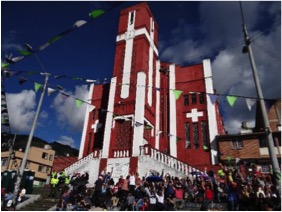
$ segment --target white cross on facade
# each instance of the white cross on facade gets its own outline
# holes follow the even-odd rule
[[[188,118],[192,118],[192,122],[198,122],[198,117],[199,117],[203,116],[203,112],[199,112],[198,113],[197,108],[195,108],[191,110],[191,113],[186,113],[186,117]]]
[[[98,118],[93,125],[90,127],[93,129],[94,133],[96,133],[98,129],[99,128],[100,128],[99,122]]]

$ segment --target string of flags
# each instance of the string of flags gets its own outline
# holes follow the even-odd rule
[[[247,107],[251,111],[252,108],[256,103],[259,98],[248,97],[244,96],[227,95],[221,94],[213,94],[204,92],[194,91],[188,91],[191,93],[206,93],[208,96],[212,104],[213,104],[217,101],[220,96],[224,96],[231,107],[233,107],[236,102],[239,98],[245,98]],[[100,81],[97,79],[92,79],[79,77],[62,75],[50,75],[52,76],[56,79],[66,78],[74,80],[78,80],[90,83],[100,84]],[[12,76],[18,76],[21,74],[32,75],[37,74],[41,74],[42,76],[42,72],[26,71],[12,71],[5,69],[3,70],[2,70],[6,77],[7,78],[11,77]],[[172,90],[172,91],[177,101],[185,90],[169,89],[165,89],[168,90]],[[276,99],[264,99],[267,110],[269,110],[272,105],[278,100]],[[20,77],[19,81],[19,85],[24,83],[29,79],[23,78],[25,77]],[[36,92],[40,87],[40,84],[35,84],[35,88]],[[59,85],[55,86],[60,90],[64,90],[65,89],[61,86]],[[155,90],[160,91],[165,88],[160,88],[152,86],[151,87],[157,89]],[[150,86],[146,85],[138,85],[136,86],[150,87]],[[107,83],[105,77],[104,80],[103,84]],[[52,90],[49,89],[49,93],[52,93]],[[119,85],[123,85],[121,82]]]
[[[36,48],[30,47],[32,46],[28,44],[24,44],[24,49],[17,50],[20,55],[21,56],[14,57],[5,55],[5,63],[1,63],[1,69],[10,67],[10,64],[14,64],[26,58],[35,53],[42,51],[52,44],[69,34],[94,20],[98,18],[107,12],[111,11],[110,10],[106,11],[101,9],[97,9],[92,11],[89,13],[89,19],[87,20],[79,20],[74,23],[71,28],[68,29],[63,31],[57,35],[53,37],[43,44]],[[122,3],[122,2],[117,3],[112,9]]]
[[[88,102],[75,97],[63,92],[61,92],[65,89],[61,86],[57,84],[56,89],[49,87],[47,88],[47,92],[48,96],[57,91],[61,94],[63,99],[65,100],[66,98],[71,97],[75,99],[75,104],[77,108],[80,108],[83,103],[85,103],[94,107],[93,105],[92,105]],[[29,79],[17,76],[23,73],[26,73],[26,75],[41,74],[42,76],[42,73],[38,72],[34,72],[28,71],[30,72],[19,71],[13,72],[6,69],[2,70],[6,77],[7,79],[11,76],[15,76],[19,77],[19,84],[22,84],[29,80]],[[227,100],[231,107],[232,106],[234,105],[237,99],[237,96],[232,95],[225,95]],[[249,110],[256,103],[257,99],[243,97],[247,99],[246,100]],[[213,94],[207,93],[210,99],[213,104],[217,101],[218,96],[224,96],[221,94]],[[169,89],[173,92],[176,99],[177,100],[179,99],[181,95],[184,91],[183,90]],[[63,75],[55,75],[54,77],[55,79],[59,79],[64,77],[69,78],[76,80],[79,79],[79,80],[83,80],[83,78],[75,77],[70,77]],[[34,88],[36,92],[44,87],[43,86],[43,85],[39,83],[35,82],[34,83]],[[268,109],[274,104],[276,100],[269,100],[271,101],[266,101],[267,103],[266,105]],[[183,139],[175,135],[169,134],[166,135],[169,137],[175,137],[177,142],[178,142]],[[153,126],[147,125],[146,124],[144,130],[151,130]],[[145,124],[143,124],[138,122],[133,123],[136,127],[140,126]],[[203,149],[208,152],[209,148],[207,145],[203,145]],[[97,80],[92,80],[86,79],[85,81],[91,82],[95,82]],[[121,116],[117,114],[113,112],[112,112],[114,117]],[[156,132],[156,136],[157,135],[164,132],[159,131],[161,132]],[[157,92],[161,90],[161,88],[156,88]],[[139,86],[147,87],[149,86],[143,85],[136,85]],[[101,109],[104,111],[111,112],[104,109]],[[193,92],[191,93],[195,93],[197,92]],[[200,92],[203,93],[205,92]]]

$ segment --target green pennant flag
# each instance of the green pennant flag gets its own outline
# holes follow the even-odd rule
[[[176,137],[176,142],[179,142],[181,139],[182,138]]]
[[[235,96],[226,96],[227,100],[231,107],[233,107],[233,106],[235,103],[237,99],[237,97]]]
[[[83,101],[79,99],[76,99],[76,107],[79,108],[83,103]]]
[[[36,92],[44,86],[40,84],[35,82],[34,84],[35,88],[35,90]]]
[[[90,12],[90,14],[89,14],[92,18],[96,18],[105,13],[104,12],[103,10],[92,10],[94,11]]]
[[[8,68],[10,64],[8,63],[2,63],[1,65],[1,69],[3,69]]]
[[[149,125],[146,125],[145,128],[147,130],[149,130],[153,128]]]
[[[229,161],[233,158],[233,157],[229,155],[227,157],[228,162]]]
[[[49,44],[53,43],[60,39],[62,36],[57,36],[53,38],[48,41]]]
[[[178,100],[180,96],[183,91],[179,90],[173,90],[173,92],[175,96],[176,100]]]
[[[119,114],[113,113],[113,117],[117,117],[118,115]]]
[[[205,150],[209,150],[208,146],[204,145],[203,146],[204,151]]]
[[[19,50],[19,53],[24,56],[28,56],[32,54],[32,52],[27,51],[23,50]]]

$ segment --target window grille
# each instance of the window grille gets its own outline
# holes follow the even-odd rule
[[[196,98],[196,93],[192,93],[191,98],[192,96],[192,104],[196,104],[197,103]]]
[[[201,125],[202,137],[203,145],[208,146],[207,137],[207,126],[206,121],[201,121]]]
[[[183,96],[184,98],[184,106],[188,106],[189,104],[189,95],[185,95]]]
[[[198,123],[193,123],[193,137],[195,148],[199,148],[199,140],[198,127]]]
[[[186,148],[191,148],[191,139],[190,135],[191,137],[190,132],[190,124],[191,123],[187,122],[185,124],[185,130],[186,144],[185,143]]]

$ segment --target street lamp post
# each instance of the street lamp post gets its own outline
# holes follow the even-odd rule
[[[252,69],[254,79],[256,87],[257,93],[259,99],[259,103],[263,120],[265,135],[267,140],[269,153],[272,165],[276,188],[280,198],[281,196],[281,179],[280,181],[281,175],[280,167],[279,165],[274,146],[273,136],[271,130],[267,114],[266,108],[264,103],[264,99],[258,75],[254,58],[250,39],[248,35],[247,28],[245,22],[242,6],[242,4],[240,1],[240,6],[243,24],[243,31],[244,35],[245,45],[243,49],[243,53],[248,53]]]
[[[45,75],[45,82],[43,88],[37,108],[33,122],[26,147],[25,152],[21,165],[20,170],[18,174],[17,180],[15,185],[13,202],[15,202],[15,199],[19,190],[20,185],[21,181],[21,176],[22,178],[23,174],[28,156],[29,154],[30,147],[34,132],[37,122],[40,110],[43,100],[48,81],[50,74],[45,72],[46,73],[42,73],[42,75]]]

